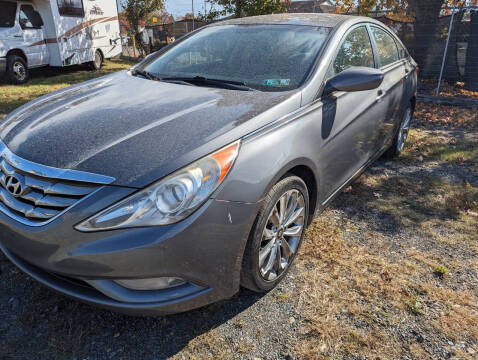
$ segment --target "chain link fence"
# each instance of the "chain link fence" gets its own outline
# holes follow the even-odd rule
[[[143,50],[128,34],[128,28],[121,24],[121,28],[123,43],[123,56],[136,58],[145,56],[151,53],[159,50],[170,43],[190,32],[208,24],[197,20],[182,20],[167,24],[162,24],[151,26],[146,26],[141,34],[142,39],[144,46]]]
[[[413,19],[409,20],[406,13],[400,14],[388,12],[369,14],[373,17],[390,27],[400,38],[420,65],[419,78],[419,93],[432,96],[461,97],[478,98],[478,7],[448,7],[435,22],[432,18],[430,23],[415,24]]]

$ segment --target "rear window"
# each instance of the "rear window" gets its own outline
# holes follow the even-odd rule
[[[80,17],[84,17],[85,13],[84,14],[83,1],[81,0],[57,0],[57,2],[59,10],[59,14],[62,16]]]
[[[374,26],[372,28],[372,33],[376,43],[377,47],[380,64],[383,67],[395,62],[400,59],[398,49],[395,41],[392,36],[385,31]]]
[[[15,20],[17,5],[16,3],[10,2],[0,1],[0,28],[6,28],[13,27],[15,23]]]

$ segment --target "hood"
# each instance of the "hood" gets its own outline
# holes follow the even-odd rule
[[[132,76],[126,70],[118,73],[74,86],[40,98],[17,109],[2,122],[0,128],[0,138],[13,153],[25,159],[52,167],[79,170],[114,177],[117,185],[142,187],[236,140],[275,119],[282,114],[300,106],[300,96],[293,96],[297,92],[280,92],[276,93],[236,91],[158,82]],[[264,112],[274,106],[274,118],[264,117]]]

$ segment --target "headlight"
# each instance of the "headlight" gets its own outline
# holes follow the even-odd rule
[[[239,141],[203,158],[180,170],[139,192],[125,199],[88,219],[75,227],[79,231],[94,231],[136,227],[166,225],[178,222],[189,216],[202,204],[206,201],[224,179],[231,168],[238,153]]]

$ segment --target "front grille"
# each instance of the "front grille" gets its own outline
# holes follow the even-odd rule
[[[12,154],[0,141],[0,210],[10,216],[29,225],[41,225],[55,218],[84,198],[98,189],[104,184],[111,182],[115,179],[98,175],[78,171],[57,169],[30,162]],[[83,179],[92,181],[81,181]]]

